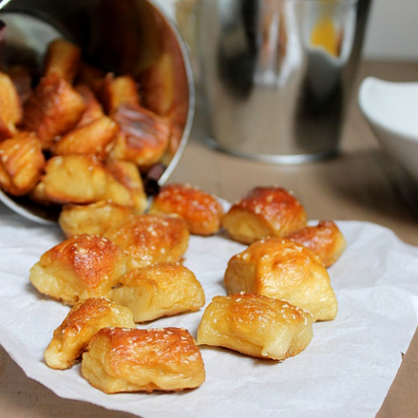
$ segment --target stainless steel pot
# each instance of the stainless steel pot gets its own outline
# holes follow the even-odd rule
[[[296,163],[323,158],[338,153],[341,131],[361,52],[371,0],[200,0],[197,11],[198,23],[198,48],[201,80],[210,126],[209,139],[211,144],[220,149],[241,156],[276,162]]]
[[[51,40],[63,37],[76,43],[82,47],[85,60],[103,70],[119,74],[130,74],[135,77],[155,62],[162,53],[168,53],[171,59],[173,87],[173,101],[177,104],[176,119],[177,125],[180,131],[179,140],[171,149],[171,154],[166,158],[164,170],[157,180],[159,184],[165,183],[179,161],[189,136],[194,114],[195,98],[193,77],[187,50],[184,42],[171,18],[153,0],[2,0],[0,4],[0,19],[6,23],[6,41],[2,59],[8,63],[21,64],[31,67],[35,72],[40,70],[47,46]],[[0,200],[14,211],[37,222],[48,223],[55,220],[56,215],[33,203],[14,198],[0,191]]]

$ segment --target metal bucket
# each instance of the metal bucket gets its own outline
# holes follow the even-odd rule
[[[6,39],[1,59],[9,64],[24,65],[40,73],[45,52],[49,43],[55,38],[65,38],[77,44],[82,48],[84,60],[102,70],[116,74],[129,74],[136,78],[156,63],[161,55],[166,54],[169,58],[170,80],[168,93],[176,110],[169,115],[174,118],[178,134],[177,141],[171,143],[169,152],[165,155],[163,172],[160,168],[156,181],[161,185],[167,180],[177,164],[187,143],[193,121],[195,101],[194,82],[186,46],[175,25],[165,11],[152,0],[4,0],[0,2],[0,19],[6,23]],[[26,207],[1,191],[0,198],[5,204],[21,214],[34,220],[47,216],[42,208],[37,208],[32,204]],[[141,92],[141,98],[145,101],[154,94],[145,90]]]
[[[209,142],[219,149],[242,156],[275,162],[296,163],[328,157],[338,152],[347,105],[353,89],[353,83],[361,52],[371,0],[201,0],[197,9],[198,25],[198,45],[201,79],[210,127]]]

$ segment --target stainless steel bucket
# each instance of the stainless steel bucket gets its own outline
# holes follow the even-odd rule
[[[210,126],[209,139],[211,144],[222,150],[242,156],[275,162],[296,163],[324,158],[338,152],[342,127],[362,47],[371,0],[201,0],[197,9],[198,23],[198,50],[202,84]]]
[[[56,38],[65,38],[81,45],[85,61],[103,70],[119,74],[130,74],[135,78],[155,63],[162,54],[169,55],[171,88],[168,94],[177,108],[171,115],[175,120],[178,134],[176,142],[171,144],[170,153],[164,158],[164,172],[159,171],[157,180],[160,185],[167,180],[177,164],[186,145],[193,121],[195,101],[194,84],[187,48],[174,23],[164,10],[152,0],[0,0],[0,19],[6,23],[6,37],[2,59],[10,64],[24,65],[32,68],[34,72],[39,71],[49,42]],[[37,221],[43,218],[48,218],[49,214],[31,202],[27,205],[7,195],[0,191],[0,199],[7,205],[24,216]],[[154,92],[141,91],[143,97]]]

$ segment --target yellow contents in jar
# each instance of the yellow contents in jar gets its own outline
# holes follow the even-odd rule
[[[332,11],[335,6],[336,0],[322,0],[324,7],[322,14],[319,19],[312,31],[311,36],[311,46],[322,47],[330,54],[334,56],[338,56],[340,51],[340,38],[336,27],[333,21],[332,16]]]
[[[313,30],[311,36],[311,43],[313,46],[322,47],[330,54],[335,56],[339,55],[339,38],[334,24],[330,18],[326,17],[320,20],[316,25]]]

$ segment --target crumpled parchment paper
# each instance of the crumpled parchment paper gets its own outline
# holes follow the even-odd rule
[[[38,293],[29,280],[29,270],[42,254],[64,238],[58,228],[40,226],[26,221],[0,206],[0,343],[31,379],[37,380],[61,397],[89,402],[110,409],[124,411],[146,418],[180,417],[185,418],[251,418],[255,416],[270,417],[373,417],[379,409],[400,365],[402,353],[406,351],[417,325],[418,299],[418,248],[403,243],[390,230],[374,224],[357,222],[337,222],[348,242],[347,250],[329,271],[339,305],[339,312],[335,321],[315,323],[313,340],[304,352],[281,363],[250,358],[221,348],[201,347],[207,375],[206,382],[198,389],[179,393],[127,394],[107,395],[95,389],[81,376],[79,365],[67,371],[57,371],[48,368],[43,360],[43,352],[51,339],[53,331],[63,320],[69,308]],[[223,273],[231,256],[241,251],[245,247],[220,236],[206,238],[191,237],[184,264],[192,270],[204,287],[207,304],[215,295],[224,294]],[[162,319],[140,327],[178,326],[187,328],[194,337],[204,308],[198,312]]]

